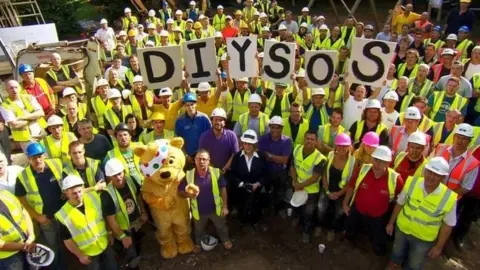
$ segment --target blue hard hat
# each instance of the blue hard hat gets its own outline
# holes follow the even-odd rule
[[[27,64],[21,64],[19,67],[19,71],[20,75],[21,75],[28,72],[34,72],[34,70],[32,66]]]
[[[470,30],[468,26],[461,26],[458,30],[458,32],[462,32],[469,33],[470,31]]]
[[[26,149],[26,153],[28,157],[31,157],[39,155],[44,154],[46,151],[43,145],[37,142],[35,142],[30,144],[29,144]]]
[[[197,98],[195,94],[193,93],[188,93],[183,96],[183,101],[184,103],[189,102],[197,102]]]
[[[440,32],[441,32],[442,28],[440,25],[436,25],[433,29],[433,31]]]

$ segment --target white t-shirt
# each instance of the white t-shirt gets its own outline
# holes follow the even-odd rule
[[[472,76],[476,73],[480,73],[480,64],[475,65],[470,63],[468,66],[467,70],[465,71],[465,75],[464,77],[469,81],[471,80]]]
[[[118,72],[118,79],[123,80],[127,79],[125,75],[128,70],[128,68],[124,66],[119,66],[121,67],[117,70]],[[106,69],[104,77],[106,80],[110,79],[108,77],[109,73],[112,68],[113,67],[110,67]]]
[[[17,119],[12,109],[7,110],[3,107],[0,106],[0,112],[6,123],[14,121],[18,120]],[[31,136],[38,136],[42,133],[42,129],[38,123],[38,121],[32,121],[34,122],[30,122],[29,127]],[[36,99],[31,96],[30,97],[30,102],[34,110],[35,111],[39,110],[43,110],[41,106]],[[14,101],[22,110],[26,110],[22,100],[18,99],[18,100]]]
[[[382,113],[382,123],[388,127],[388,130],[391,130],[392,126],[395,125],[396,122],[399,116],[399,114],[395,109],[394,111],[390,113],[386,113],[384,108],[381,109]]]
[[[116,38],[114,30],[110,27],[109,26],[106,30],[102,28],[98,29],[95,35],[95,37],[101,41],[106,43],[106,48],[109,52],[110,51],[115,48],[115,44]]]
[[[346,130],[349,130],[352,124],[361,119],[362,114],[364,109],[365,109],[368,99],[364,99],[361,101],[356,101],[353,96],[350,96],[344,103],[344,108],[343,125]]]
[[[16,165],[10,165],[12,166],[7,166],[6,171],[7,175],[6,179],[2,180],[0,180],[0,190],[6,190],[14,194],[15,190],[16,180],[18,175],[24,168],[20,166]]]

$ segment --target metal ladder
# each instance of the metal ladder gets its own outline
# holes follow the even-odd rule
[[[36,0],[0,0],[0,25],[2,28],[9,27],[15,27],[22,26],[22,20],[26,18],[34,18],[37,24],[44,24],[45,22],[42,13],[38,4]],[[22,14],[18,11],[21,10]]]

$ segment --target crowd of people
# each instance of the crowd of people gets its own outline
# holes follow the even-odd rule
[[[480,183],[478,171],[480,153],[480,46],[469,38],[475,20],[468,0],[461,0],[448,17],[446,26],[434,25],[426,12],[416,13],[411,5],[396,9],[391,22],[376,34],[373,26],[348,17],[343,25],[335,25],[322,15],[312,16],[306,7],[296,18],[273,0],[245,0],[243,9],[236,10],[233,16],[225,14],[221,5],[210,19],[191,1],[188,9],[174,11],[165,0],[160,11],[150,10],[143,22],[126,7],[120,31],[114,31],[103,18],[95,35],[101,47],[101,58],[105,71],[93,86],[93,97],[88,101],[85,87],[73,69],[63,64],[59,54],[53,53],[50,58],[51,67],[43,78],[34,76],[36,67],[25,64],[19,66],[20,81],[10,80],[5,83],[8,95],[1,104],[0,205],[0,269],[27,269],[25,255],[35,249],[36,242],[47,245],[56,254],[50,269],[68,269],[81,266],[87,269],[139,268],[144,223],[153,224],[142,195],[143,174],[132,147],[162,139],[183,138],[186,176],[177,188],[179,196],[190,199],[195,240],[194,253],[210,249],[217,240],[206,232],[206,224],[211,220],[224,249],[234,249],[225,220],[228,215],[261,234],[269,229],[265,220],[267,211],[302,228],[301,241],[308,243],[325,232],[328,242],[344,237],[355,243],[359,233],[367,226],[374,254],[387,257],[389,235],[395,239],[388,268],[422,269],[427,257],[438,258],[450,238],[460,250],[471,225],[476,220],[480,204]],[[136,53],[138,48],[179,45],[186,41],[214,36],[218,69],[216,82],[189,83],[189,74],[184,71],[182,84],[150,90],[144,82]],[[347,81],[350,50],[356,38],[375,39],[398,43],[383,86],[375,88]],[[268,39],[296,43],[295,71],[288,84],[262,80],[263,44]],[[258,61],[257,76],[246,78],[231,78],[225,39],[257,34],[258,52],[252,61]],[[310,88],[305,78],[304,53],[313,50],[338,50],[335,76],[327,88]],[[21,148],[29,160],[24,167],[12,165],[12,148]]]

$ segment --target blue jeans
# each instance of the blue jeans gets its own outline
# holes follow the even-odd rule
[[[58,220],[54,219],[50,219],[49,223],[45,225],[39,225],[40,231],[42,236],[45,241],[40,243],[44,244],[48,247],[55,253],[55,257],[52,263],[48,267],[47,269],[65,269],[65,263],[64,258],[66,254],[64,249],[60,247],[60,240]]]
[[[94,257],[91,257],[91,262],[87,267],[86,265],[86,269],[91,270],[98,270],[102,269],[107,270],[118,270],[119,266],[115,257],[115,252],[111,246],[107,246],[107,248],[100,254]]]
[[[394,244],[392,252],[392,262],[398,265],[405,263],[403,270],[419,270],[423,269],[423,264],[428,252],[433,245],[433,242],[429,242],[421,240],[411,235],[408,235],[404,233],[397,227],[395,231],[395,235]]]
[[[2,259],[0,259],[0,269],[5,270],[23,270],[28,269],[28,264],[25,259],[25,255],[23,252],[19,252],[9,257]]]

